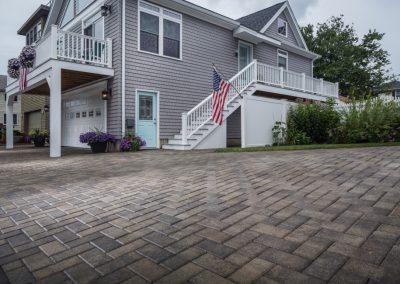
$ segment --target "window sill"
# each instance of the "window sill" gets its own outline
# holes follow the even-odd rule
[[[177,61],[183,61],[182,56],[179,58],[172,57],[163,55],[157,53],[153,53],[151,52],[145,51],[138,49],[138,52],[151,55],[160,57],[168,59],[171,59]]]

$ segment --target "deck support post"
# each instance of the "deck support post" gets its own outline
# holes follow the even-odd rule
[[[187,137],[187,113],[182,113],[182,145],[186,145],[188,144]]]
[[[13,142],[14,144],[13,137],[13,108],[14,96],[9,96],[8,98],[7,96],[6,107],[6,149],[13,149]]]
[[[54,66],[51,73],[50,86],[50,158],[56,158],[61,157],[61,135],[62,131],[61,126],[62,128],[61,119],[61,68]]]

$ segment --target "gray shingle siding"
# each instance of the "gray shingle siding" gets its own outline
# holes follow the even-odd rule
[[[287,42],[303,48],[304,48],[303,44],[299,43],[296,38],[287,17],[286,18],[286,13],[285,11],[277,18],[280,18],[288,23],[288,26],[287,37],[281,36],[278,32],[278,19],[275,20],[267,30],[265,33],[266,35],[274,38],[279,40],[283,42]]]
[[[235,54],[237,47],[237,40],[233,38],[231,31],[213,25],[187,15],[183,15],[182,31],[183,35],[183,61],[176,60],[139,52],[137,40],[138,28],[137,0],[127,0],[127,51],[126,60],[127,66],[126,89],[126,118],[135,119],[135,91],[139,89],[152,90],[160,92],[160,139],[170,138],[181,130],[181,114],[190,110],[210,94],[212,90],[212,62],[216,64],[223,74],[229,78],[237,73],[237,58]]]
[[[107,121],[108,123],[107,128],[108,132],[115,135],[119,138],[121,138],[122,128],[122,109],[121,105],[122,83],[122,6],[120,0],[107,0],[106,4],[112,5],[112,12],[109,16],[105,17],[105,38],[111,38],[113,43],[113,60],[114,78],[110,82],[110,86],[112,89],[112,94],[111,98],[108,102]]]
[[[254,46],[254,58],[258,60],[260,63],[269,64],[267,65],[277,66],[277,54],[278,48],[264,43]],[[309,76],[313,75],[312,74],[312,60],[301,56],[291,52],[288,52],[288,70],[300,73],[304,73]]]

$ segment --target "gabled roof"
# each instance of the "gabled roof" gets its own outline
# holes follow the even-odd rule
[[[243,17],[236,20],[242,25],[253,30],[258,32],[265,27],[268,23],[277,13],[284,5],[287,2],[281,2],[265,9],[259,11]]]
[[[45,5],[40,5],[40,6],[30,17],[17,32],[20,35],[26,35],[26,34],[32,27],[34,25],[38,22],[41,17],[45,17],[47,19],[50,9],[50,7]]]
[[[0,92],[5,92],[5,91],[7,84],[7,76],[5,75],[0,75]]]

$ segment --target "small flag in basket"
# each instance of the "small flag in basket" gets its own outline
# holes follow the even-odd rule
[[[21,92],[25,91],[25,90],[27,87],[27,79],[28,69],[26,68],[21,68],[20,71],[19,84],[20,90]]]

